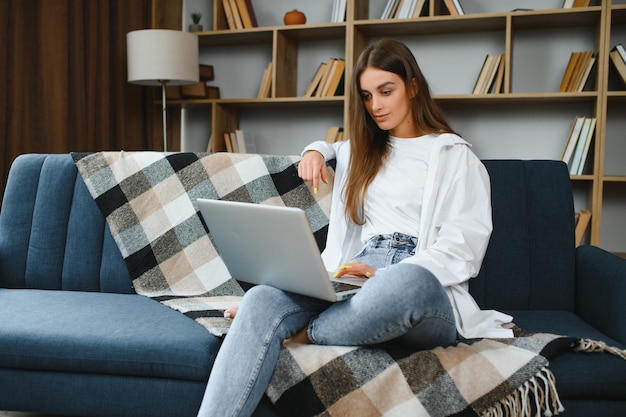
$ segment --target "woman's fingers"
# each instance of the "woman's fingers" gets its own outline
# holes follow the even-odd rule
[[[226,309],[224,312],[224,318],[231,319],[231,320],[234,319],[238,310],[238,308],[236,307],[231,307],[233,308]]]
[[[326,173],[326,167],[325,160],[322,154],[316,151],[307,151],[302,158],[298,166],[298,174],[303,180],[311,182],[315,193],[318,191],[320,178],[324,183],[328,183]]]
[[[358,276],[359,277],[369,278],[375,275],[376,269],[368,265],[361,262],[354,262],[346,264],[340,266],[334,276],[336,278],[346,275]]]

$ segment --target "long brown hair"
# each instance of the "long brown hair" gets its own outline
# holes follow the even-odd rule
[[[428,84],[419,67],[414,56],[406,45],[393,39],[383,38],[365,49],[360,55],[354,67],[350,91],[349,112],[349,123],[351,154],[350,162],[345,190],[346,216],[356,224],[361,225],[365,224],[364,209],[364,200],[367,190],[382,166],[390,151],[389,132],[379,128],[366,109],[361,92],[360,77],[364,70],[369,67],[379,69],[397,74],[404,81],[407,92],[410,85],[417,85],[417,92],[411,100],[411,110],[415,125],[424,133],[453,133],[439,107],[432,98]]]

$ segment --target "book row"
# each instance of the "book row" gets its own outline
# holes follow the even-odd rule
[[[256,27],[258,27],[258,23],[251,0],[222,0],[224,12],[229,29],[246,29]]]
[[[582,175],[583,171],[594,133],[596,124],[596,117],[586,117],[576,116],[572,124],[568,138],[562,154],[561,160],[567,164],[571,175]]]
[[[331,58],[326,62],[321,62],[308,85],[303,97],[319,97],[342,96],[344,93],[345,69],[345,60],[340,58]]]
[[[572,52],[571,54],[565,71],[560,85],[559,92],[579,92],[583,91],[592,69],[596,61],[596,54],[592,51],[581,51],[577,52]]]

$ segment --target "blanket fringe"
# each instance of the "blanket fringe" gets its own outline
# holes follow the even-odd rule
[[[573,349],[577,352],[598,353],[602,352],[606,352],[614,355],[626,360],[626,350],[622,350],[616,347],[608,346],[605,342],[596,340],[586,339],[580,339],[577,346]]]
[[[487,410],[481,413],[481,417],[533,417],[533,410],[535,410],[534,416],[538,417],[543,416],[550,417],[564,411],[564,407],[560,401],[555,384],[555,378],[552,372],[544,366],[536,375],[512,393]]]

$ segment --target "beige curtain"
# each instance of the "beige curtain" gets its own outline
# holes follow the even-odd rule
[[[63,153],[73,151],[84,152],[115,149],[140,150],[153,148],[152,127],[155,112],[151,89],[126,83],[126,33],[132,30],[149,28],[151,24],[151,0],[1,0],[0,5],[0,172],[3,192],[10,164],[17,155],[24,153]]]

